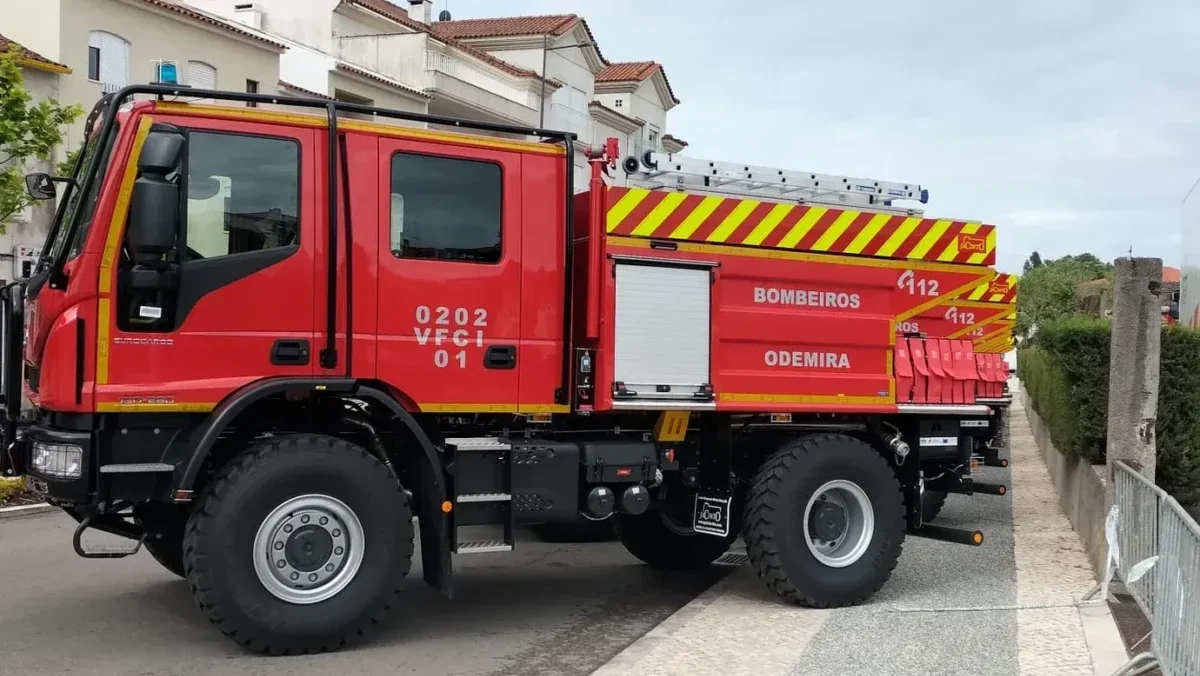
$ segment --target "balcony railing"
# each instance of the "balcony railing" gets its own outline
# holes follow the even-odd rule
[[[592,143],[595,130],[594,124],[588,115],[562,104],[547,104],[546,116],[546,127],[560,131],[568,131],[576,134],[580,142],[587,143]]]
[[[494,74],[484,67],[451,53],[443,52],[427,51],[425,55],[425,68],[429,71],[443,74],[530,108],[538,108],[538,97],[536,93],[520,89]]]

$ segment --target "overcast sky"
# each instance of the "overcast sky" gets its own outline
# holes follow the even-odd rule
[[[608,60],[655,60],[663,63],[681,105],[668,113],[667,131],[691,143],[686,154],[696,157],[923,184],[932,194],[926,215],[986,221],[998,225],[999,268],[1015,272],[1033,249],[1046,258],[1088,251],[1109,260],[1130,250],[1178,266],[1181,201],[1200,176],[1200,3],[1195,0],[919,0],[840,3],[793,0],[435,0],[435,12],[448,8],[455,18],[573,12],[586,18]]]

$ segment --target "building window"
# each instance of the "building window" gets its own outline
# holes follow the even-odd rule
[[[130,81],[130,43],[123,38],[114,34],[102,31],[93,31],[89,33],[88,50],[88,79],[99,82],[108,89],[126,87]]]
[[[193,131],[188,134],[186,232],[189,260],[213,258],[299,244],[299,219],[300,147],[295,140],[238,134]]]
[[[188,61],[188,79],[187,84],[196,89],[216,90],[217,86],[217,69],[209,64],[199,61]]]
[[[256,80],[246,79],[246,93],[257,94],[259,91],[259,84]],[[257,107],[257,102],[247,102],[247,107]]]
[[[397,153],[392,157],[390,250],[395,257],[481,263],[497,263],[501,260],[502,174],[500,166],[489,162],[411,154]]]

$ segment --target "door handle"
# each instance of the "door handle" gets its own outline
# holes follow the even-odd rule
[[[511,369],[516,367],[516,347],[511,345],[498,345],[488,347],[485,353],[484,360],[484,366],[488,369]]]
[[[310,348],[308,340],[298,339],[277,339],[271,349],[271,364],[276,365],[305,365],[309,363]]]

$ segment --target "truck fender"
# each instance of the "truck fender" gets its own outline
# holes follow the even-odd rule
[[[443,503],[448,500],[441,461],[433,444],[414,418],[392,395],[377,388],[360,384],[352,379],[288,378],[264,379],[243,387],[222,401],[199,427],[193,437],[197,440],[189,454],[185,471],[176,489],[191,491],[218,437],[245,409],[263,398],[291,391],[317,391],[345,394],[377,403],[387,409],[393,418],[408,429],[421,447],[420,504],[416,506],[421,525],[423,568],[426,581],[449,597],[451,590],[449,519],[442,509]]]

